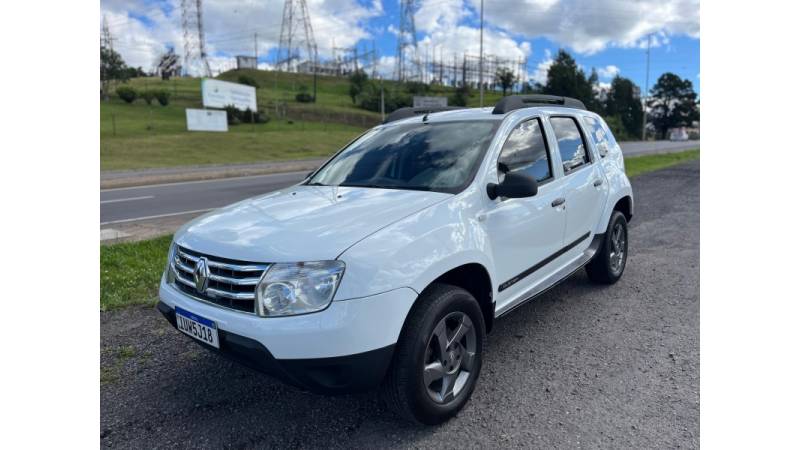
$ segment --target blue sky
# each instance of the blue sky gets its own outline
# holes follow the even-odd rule
[[[519,0],[485,0],[485,53],[514,59],[527,58],[527,78],[541,80],[552,57],[560,47],[566,48],[587,72],[595,66],[606,84],[616,72],[644,88],[646,63],[645,44],[651,35],[650,87],[661,73],[670,71],[690,80],[699,93],[699,2],[695,0]],[[399,0],[307,0],[321,58],[331,57],[331,46],[372,48],[373,42],[380,56],[379,68],[387,77],[393,69],[399,22]],[[253,35],[257,32],[261,67],[270,67],[274,61],[284,0],[204,0],[204,24],[212,69],[221,70],[233,67],[233,55],[253,53]],[[157,55],[170,46],[182,53],[179,0],[103,0],[100,12],[107,18],[117,49],[129,64],[150,69]],[[451,60],[453,54],[478,54],[479,0],[418,0],[415,18],[420,55],[437,50]]]

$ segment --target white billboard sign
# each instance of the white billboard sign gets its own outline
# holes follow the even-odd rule
[[[187,129],[190,131],[209,131],[228,132],[227,116],[225,111],[216,110],[190,109],[186,108]]]
[[[249,109],[252,111],[257,111],[256,94],[256,89],[251,86],[211,79],[203,79],[201,85],[203,106],[215,108],[224,108],[231,105],[241,110]]]
[[[447,97],[437,96],[413,96],[413,107],[430,107],[434,108],[441,107],[448,107]]]

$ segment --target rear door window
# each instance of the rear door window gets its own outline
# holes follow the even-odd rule
[[[604,158],[608,153],[611,143],[609,136],[602,124],[597,118],[587,116],[583,116],[583,120],[587,130],[597,149],[600,156]]]
[[[573,117],[551,117],[550,122],[553,128],[558,144],[559,151],[561,158],[565,174],[575,170],[590,162],[583,136],[576,121]]]

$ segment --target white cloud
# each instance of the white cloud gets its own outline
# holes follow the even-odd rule
[[[554,61],[551,53],[549,49],[545,49],[545,58],[537,64],[536,70],[531,74],[529,76],[530,80],[533,82],[539,83],[544,85],[547,80],[547,74],[551,65],[552,65]]]
[[[609,79],[613,78],[621,72],[618,66],[612,65],[606,65],[608,66],[598,68],[597,71],[599,78],[604,79]]]
[[[263,55],[278,46],[284,0],[251,1],[247,0],[205,0],[203,13],[207,52],[213,72],[231,66],[231,57],[240,54],[252,55],[254,50],[254,37],[257,32],[259,53]],[[170,0],[167,4],[168,15],[157,5],[121,0],[102,0],[100,12],[107,15],[112,34],[115,38],[115,47],[123,57],[128,65],[150,69],[158,55],[172,45],[178,54],[183,55],[183,42],[180,1]],[[366,28],[366,21],[384,12],[380,0],[374,0],[368,5],[364,5],[357,0],[308,0],[310,16],[319,53],[323,57],[330,55],[334,41],[337,47],[349,47],[370,36]]]
[[[641,0],[636,2],[627,0],[494,0],[485,4],[484,16],[488,24],[528,38],[543,36],[583,54],[593,54],[610,46],[627,47],[641,47],[647,45],[646,35],[655,33],[651,46],[667,45],[669,35],[680,34],[699,37],[700,24],[699,15],[699,0]],[[480,0],[470,0],[473,7],[479,7]]]

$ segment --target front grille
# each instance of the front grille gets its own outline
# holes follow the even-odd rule
[[[248,313],[255,313],[255,288],[262,275],[269,265],[262,263],[247,262],[207,255],[183,247],[177,246],[171,265],[175,274],[175,286],[184,293],[213,304]],[[196,289],[194,279],[194,271],[197,263],[202,257],[206,258],[210,276],[209,276],[207,288],[203,294]]]

